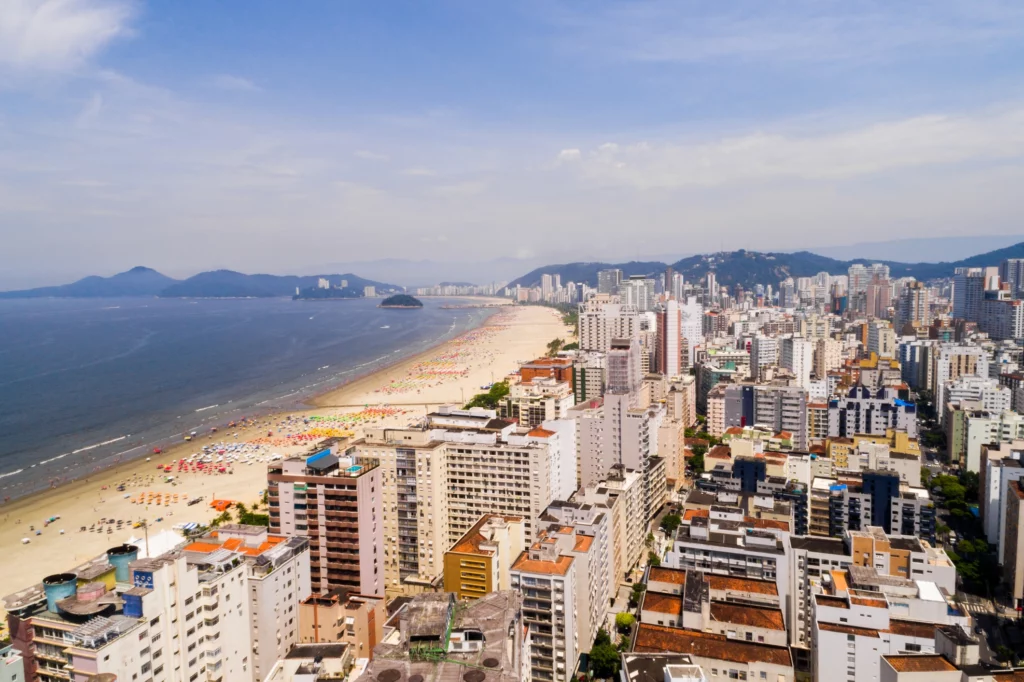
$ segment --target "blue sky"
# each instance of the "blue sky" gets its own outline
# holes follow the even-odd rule
[[[211,267],[306,273],[324,264],[390,257],[458,261],[511,257],[549,261],[665,256],[722,248],[789,249],[913,237],[1021,233],[1024,128],[1024,3],[998,0],[738,2],[263,2],[139,2],[132,0],[0,0],[0,288],[146,264],[180,276]]]

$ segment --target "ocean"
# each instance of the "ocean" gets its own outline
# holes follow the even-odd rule
[[[0,300],[0,501],[49,487],[52,482],[82,477],[97,468],[142,455],[194,429],[225,423],[239,417],[287,409],[301,409],[304,400],[478,327],[494,311],[480,308],[442,309],[443,299],[427,299],[420,310],[379,310],[376,300],[296,301],[285,299],[124,299]]]

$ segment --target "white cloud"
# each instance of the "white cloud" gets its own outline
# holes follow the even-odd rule
[[[689,3],[678,0],[640,0],[629,3],[614,3],[595,10],[590,4],[578,9],[562,5],[546,12],[545,18],[562,30],[561,43],[573,50],[601,54],[628,61],[693,63],[725,59],[823,62],[833,60],[875,61],[901,51],[949,50],[953,46],[976,46],[986,50],[1001,44],[1014,45],[1024,38],[1024,5],[1014,0],[906,0],[886,3],[861,0],[846,2],[812,2],[766,3],[761,0],[749,0],[726,3]]]
[[[419,167],[411,167],[413,168],[408,168],[402,171],[402,175],[425,177],[432,177],[437,174],[435,170],[429,168]]]
[[[581,157],[581,150],[573,148],[571,149],[564,149],[559,152],[557,156],[557,162],[569,162],[578,161]]]
[[[239,92],[260,92],[263,90],[252,81],[246,78],[229,74],[219,74],[209,78],[209,83],[215,87],[223,90]]]
[[[76,123],[78,127],[84,127],[90,125],[99,115],[103,109],[104,101],[102,94],[94,92],[77,118]]]
[[[486,189],[486,183],[479,181],[466,181],[462,182],[433,187],[429,193],[437,196],[446,197],[469,196],[480,194]]]
[[[113,40],[130,34],[129,22],[134,13],[134,3],[127,0],[1,0],[0,5],[0,64],[19,70],[45,69],[50,70],[68,70],[81,66]]]
[[[387,155],[366,150],[357,150],[353,155],[358,158],[371,161],[389,161],[390,157]]]
[[[806,180],[832,180],[858,177],[917,167],[1024,159],[1024,108],[1018,107],[969,115],[926,115],[829,133],[809,134],[758,131],[715,139],[601,144],[585,155],[577,166],[585,179],[598,185],[620,185],[646,189],[700,186],[706,187],[787,178]]]

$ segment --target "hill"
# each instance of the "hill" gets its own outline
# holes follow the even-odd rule
[[[261,274],[250,275],[228,270],[218,270],[198,274],[163,290],[159,295],[163,297],[210,298],[248,297],[252,298],[286,296],[293,296],[297,288],[302,290],[317,286],[319,279],[324,278],[336,284],[343,280],[348,280],[348,287],[360,290],[366,286],[375,286],[379,294],[391,291],[402,291],[402,288],[394,285],[365,279],[352,274],[343,274],[300,276],[285,276]]]
[[[385,308],[422,308],[423,304],[420,300],[412,296],[404,294],[397,294],[384,299],[378,307]]]
[[[0,292],[0,298],[34,298],[49,297],[82,298],[154,296],[179,281],[146,267],[139,266],[110,277],[89,276],[70,284],[14,291]]]
[[[847,261],[830,258],[805,251],[790,253],[766,253],[742,250],[692,256],[671,264],[674,270],[682,274],[688,282],[704,278],[713,269],[719,284],[731,286],[738,284],[748,289],[759,283],[775,285],[787,277],[808,277],[824,271],[832,275],[846,274],[849,267],[855,263],[884,263],[889,265],[892,278],[910,276],[923,281],[952,276],[956,267],[994,266],[1009,258],[1024,258],[1024,241],[1012,246],[950,262],[936,263],[908,263],[881,260],[855,259]],[[655,276],[663,272],[667,265],[659,262],[632,262],[617,264],[587,262],[554,265],[538,268],[515,280],[508,286],[539,286],[542,274],[560,274],[562,282],[584,282],[593,287],[597,285],[597,272],[604,269],[618,268],[623,270],[624,276],[645,274]]]

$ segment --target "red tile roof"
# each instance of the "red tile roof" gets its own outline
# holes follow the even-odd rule
[[[512,567],[512,570],[531,573],[558,575],[563,575],[567,574],[572,564],[573,557],[562,555],[555,561],[534,560],[529,558],[529,552],[524,551],[515,562]]]
[[[671,595],[655,592],[648,590],[645,594],[641,611],[649,611],[678,616],[682,614],[682,597],[677,595]]]
[[[686,572],[684,570],[661,567],[651,567],[648,576],[648,582],[660,582],[681,585],[685,583]]]
[[[913,673],[918,672],[950,672],[959,670],[942,656],[938,654],[930,654],[928,655],[895,655],[883,656],[884,660],[897,672]]]
[[[641,623],[638,628],[634,647],[634,651],[644,653],[683,653],[704,658],[741,663],[761,662],[786,667],[792,667],[792,660],[788,648],[728,639],[721,635]]]
[[[778,595],[778,591],[776,583],[771,581],[706,574],[706,579],[709,585],[709,590],[722,591],[734,591],[768,595]]]
[[[737,604],[728,602],[711,602],[710,607],[710,614],[713,619],[722,622],[727,623],[774,630],[785,631],[785,626],[782,611],[778,609]]]

